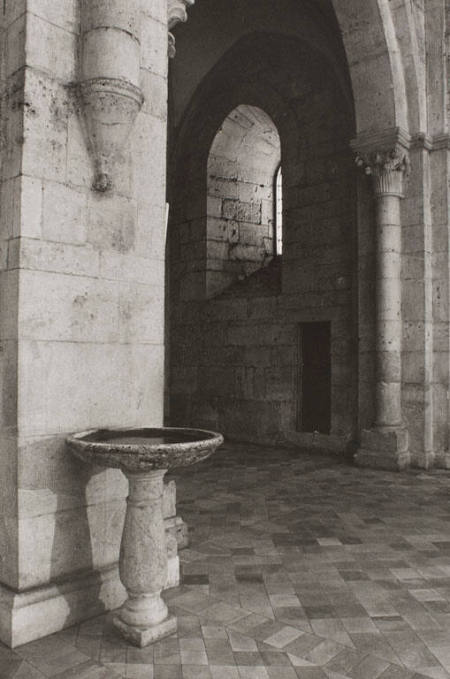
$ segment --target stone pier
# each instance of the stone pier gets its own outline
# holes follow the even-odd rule
[[[14,647],[121,604],[125,593],[116,572],[127,491],[127,481],[118,470],[86,470],[67,453],[64,441],[68,433],[99,427],[160,426],[163,422],[164,344],[164,273],[166,208],[167,0],[126,3],[109,0],[53,2],[6,0],[2,20],[3,61],[2,150],[0,249],[1,254],[0,367],[5,396],[1,406],[0,506],[0,640]],[[126,90],[129,82],[142,91],[144,102],[114,160],[112,187],[103,192],[92,189],[98,168],[78,83],[105,76]],[[172,559],[171,581],[177,581],[177,563]],[[114,123],[118,107],[109,110]],[[172,540],[172,555],[176,560],[176,549]]]

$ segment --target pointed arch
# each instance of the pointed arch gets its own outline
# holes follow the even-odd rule
[[[397,128],[407,131],[409,127],[408,120],[408,109],[405,80],[401,54],[397,38],[392,14],[388,0],[331,0],[341,29],[349,67],[354,97],[357,133],[377,132]]]

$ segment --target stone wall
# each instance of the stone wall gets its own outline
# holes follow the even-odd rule
[[[170,415],[172,424],[188,424],[216,429],[235,439],[263,442],[295,440],[312,443],[313,435],[301,436],[297,415],[300,399],[298,379],[300,367],[299,344],[300,323],[314,321],[331,321],[332,333],[332,418],[331,437],[319,438],[321,445],[344,447],[355,435],[357,408],[355,381],[356,376],[355,271],[355,170],[347,144],[353,133],[352,116],[338,83],[330,74],[326,60],[294,40],[281,42],[275,37],[253,37],[226,55],[226,67],[219,64],[201,95],[189,112],[185,146],[180,142],[176,150],[178,166],[192,178],[188,196],[174,183],[170,228],[170,330],[171,348]],[[210,118],[217,121],[238,98],[258,106],[275,122],[281,141],[284,203],[283,256],[241,282],[230,281],[227,290],[205,301],[201,286],[192,285],[186,267],[186,252],[193,252],[203,242],[197,217],[207,203],[206,186],[217,129],[197,134],[196,120],[200,123],[204,101],[208,100]],[[233,211],[259,210],[258,196],[249,205],[236,194]],[[221,100],[221,74],[227,72],[227,102]],[[221,151],[236,144],[228,127],[228,138],[221,138]],[[209,261],[196,258],[196,266],[208,271]],[[265,185],[264,164],[260,163],[262,174],[261,185]],[[195,147],[189,145],[189,134],[195,139]],[[270,94],[276,89],[279,101]],[[191,238],[196,225],[196,240]],[[286,111],[293,113],[287,120]]]

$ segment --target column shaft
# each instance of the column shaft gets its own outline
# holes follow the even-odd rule
[[[400,198],[395,195],[379,195],[377,213],[376,291],[377,327],[376,348],[377,356],[376,409],[375,426],[380,427],[398,427],[402,424],[401,405],[401,336],[402,332],[401,315],[401,243]]]
[[[139,72],[140,63],[139,14],[140,9],[138,0],[129,0],[125,3],[121,0],[83,0],[82,25],[82,61],[81,66],[82,80],[94,78],[120,78],[138,87],[140,83]]]

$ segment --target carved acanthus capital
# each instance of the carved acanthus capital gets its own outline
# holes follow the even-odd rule
[[[409,134],[400,128],[393,128],[379,132],[362,134],[350,143],[356,155],[356,164],[363,169],[366,174],[372,177],[376,196],[392,195],[400,197],[404,196],[406,182],[409,176],[410,170],[409,149],[411,141]]]
[[[172,58],[176,55],[175,38],[171,31],[178,23],[187,21],[187,7],[194,5],[195,0],[168,0],[168,16],[169,38],[169,57]]]
[[[356,159],[357,165],[363,168],[366,174],[372,176],[374,185],[374,191],[377,196],[392,195],[403,197],[405,189],[405,180],[408,178],[410,170],[410,164],[408,151],[399,145],[389,150],[379,151],[373,151],[366,153],[358,153]]]

